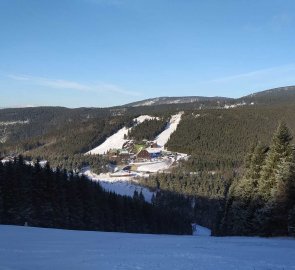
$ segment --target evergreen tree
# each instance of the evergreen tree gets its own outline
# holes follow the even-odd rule
[[[291,144],[292,136],[285,123],[280,123],[280,124],[273,137],[270,149],[261,172],[261,177],[259,181],[258,191],[257,195],[258,205],[255,217],[256,228],[263,234],[270,235],[283,235],[287,233],[288,229],[288,212],[290,209],[289,202],[290,204],[289,194],[291,183],[295,178],[294,169],[293,171],[294,153],[293,148]]]
[[[235,180],[229,190],[222,227],[222,231],[228,231],[232,234],[250,234],[253,230],[253,217],[256,206],[257,207],[256,203],[255,198],[257,191],[258,183],[260,176],[261,169],[263,165],[267,149],[265,146],[259,143],[254,147],[252,147],[252,151],[246,156],[245,161],[245,169],[243,177]]]
[[[284,123],[281,122],[273,137],[269,152],[265,146],[258,144],[248,156],[245,160],[245,169],[244,176],[239,180],[234,181],[230,189],[226,206],[223,227],[228,234],[243,235],[255,234],[264,235],[287,235],[290,230],[293,226],[293,209],[295,201],[294,197],[295,185],[295,168],[294,149],[291,143],[292,137],[288,129]]]
[[[264,201],[270,200],[272,195],[272,191],[276,184],[276,177],[275,179],[276,172],[279,168],[280,164],[283,162],[291,162],[292,160],[293,151],[292,147],[290,143],[293,138],[290,132],[285,123],[281,122],[273,137],[271,146],[265,162],[265,165],[262,170],[261,175],[261,179],[259,185],[259,194]]]

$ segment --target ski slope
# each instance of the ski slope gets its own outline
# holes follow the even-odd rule
[[[35,269],[42,270],[60,269],[65,270],[155,270],[259,270],[295,270],[295,240],[291,239],[244,237],[206,237],[132,234],[60,230],[0,225],[0,270],[31,270]]]
[[[124,144],[127,140],[124,139],[124,135],[125,137],[128,133],[129,129],[125,127],[123,127],[114,134],[106,139],[106,141],[102,143],[102,144],[86,153],[86,155],[88,154],[92,155],[99,154],[106,154],[109,150],[114,149],[121,149]]]
[[[144,197],[145,201],[151,203],[152,199],[153,192],[149,191],[148,189],[136,184],[129,181],[123,181],[125,180],[113,182],[101,180],[99,182],[100,184],[105,190],[113,192],[120,195],[124,195],[126,196],[133,197],[135,191],[137,191],[139,194],[141,191]]]
[[[114,149],[121,149],[125,142],[129,141],[123,138],[128,134],[128,132],[132,129],[130,128],[123,127],[114,134],[106,139],[102,144],[93,149],[86,153],[86,155],[91,154],[89,155],[106,154],[109,150]],[[139,124],[147,120],[157,119],[156,118],[148,115],[142,115],[132,120],[136,123],[135,125]]]
[[[134,191],[138,191],[139,194],[141,191],[146,201],[150,203],[154,192],[152,192],[147,188],[141,186],[135,183],[133,177],[111,177],[107,174],[102,174],[98,175],[93,173],[89,170],[86,170],[83,174],[86,176],[91,180],[99,182],[100,184],[105,190],[113,192],[120,195],[133,197],[134,193]]]
[[[164,147],[168,141],[172,133],[176,131],[178,124],[180,123],[183,112],[179,112],[179,113],[172,116],[165,130],[156,137],[155,141],[159,146]]]

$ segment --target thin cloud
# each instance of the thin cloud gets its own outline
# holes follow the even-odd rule
[[[263,77],[270,76],[269,78],[272,79],[272,76],[283,75],[289,76],[291,72],[294,77],[295,73],[295,65],[291,63],[291,65],[282,66],[263,69],[258,70],[245,73],[237,74],[214,79],[206,82],[223,83],[231,82],[233,81],[245,79],[259,79]]]
[[[91,85],[79,83],[79,82],[65,80],[55,79],[51,79],[43,77],[38,77],[26,75],[19,75],[11,74],[6,76],[9,78],[18,81],[23,81],[27,83],[47,87],[57,89],[72,90],[84,92],[108,93],[116,93],[124,95],[135,96],[140,96],[141,94],[137,92],[125,90],[116,85],[111,84],[107,83],[100,83]]]
[[[47,87],[59,89],[69,89],[81,91],[89,91],[91,87],[76,82],[64,80],[60,80],[50,79],[42,77],[37,77],[26,75],[16,75],[12,74],[7,76],[11,79],[19,81],[24,81],[31,84],[34,84]]]
[[[295,85],[295,64],[290,65],[280,66],[276,67],[263,69],[242,73],[216,78],[209,80],[200,82],[195,85],[199,89],[204,89],[208,92],[213,91],[219,93],[216,95],[227,95],[233,97],[240,97],[241,91],[242,89],[243,94],[248,94],[252,92],[256,92],[262,90],[285,86]],[[237,91],[237,94],[234,92]]]
[[[125,95],[134,96],[140,96],[141,94],[142,93],[131,91],[125,90],[117,86],[112,84],[102,83],[93,88],[94,92],[96,90],[98,92],[112,92]]]

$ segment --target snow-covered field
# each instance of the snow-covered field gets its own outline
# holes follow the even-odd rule
[[[168,124],[166,129],[161,133],[157,136],[155,140],[159,146],[164,147],[168,141],[172,133],[176,131],[178,124],[180,123],[183,112],[180,112],[180,113],[173,115],[170,120]]]
[[[295,269],[295,239],[272,239],[237,237],[208,237],[130,234],[76,231],[33,228],[1,225],[0,230],[0,270],[14,270],[18,269],[27,270],[37,269],[44,270],[60,269],[65,270],[134,270],[211,270],[288,270]]]
[[[151,203],[153,192],[149,191],[148,189],[129,181],[119,181],[113,182],[100,180],[99,182],[100,184],[105,190],[113,192],[120,195],[124,195],[128,196],[133,197],[135,190],[139,193],[142,192],[143,195],[145,199],[145,201]]]
[[[105,190],[113,192],[120,195],[124,195],[132,197],[134,195],[134,191],[142,192],[146,202],[151,202],[152,197],[153,193],[148,189],[139,185],[134,181],[134,177],[112,177],[111,178],[109,174],[102,174],[98,175],[93,173],[89,170],[86,170],[83,174],[92,180],[95,181],[99,182],[100,184]]]
[[[137,168],[137,171],[142,172],[157,172],[169,169],[169,167],[173,164],[173,160],[171,159],[166,159],[164,160],[150,164],[146,164],[142,165]]]

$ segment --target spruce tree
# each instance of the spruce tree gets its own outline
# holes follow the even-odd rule
[[[293,151],[292,147],[290,143],[293,138],[289,130],[284,122],[280,123],[273,137],[271,146],[265,162],[265,165],[262,170],[261,175],[261,179],[259,185],[259,194],[264,201],[270,200],[272,195],[272,189],[274,188],[276,181],[275,175],[279,167],[282,162],[292,162],[292,155]]]
[[[260,177],[261,169],[264,163],[265,156],[267,149],[265,146],[260,143],[258,143],[245,158],[245,167],[244,176],[240,179],[235,180],[230,188],[228,197],[226,205],[225,216],[222,224],[223,228],[222,229],[230,232],[230,234],[239,235],[246,235],[250,234],[253,230],[253,217],[256,206],[257,207],[255,198],[257,191],[258,182]]]
[[[294,153],[293,148],[291,144],[292,136],[285,123],[280,123],[280,124],[273,137],[271,146],[261,173],[261,177],[259,183],[257,196],[259,203],[255,216],[256,229],[259,230],[261,234],[270,235],[283,235],[287,233],[288,229],[288,212],[290,208],[290,203],[289,194],[291,182],[294,180],[294,169],[293,171]]]

